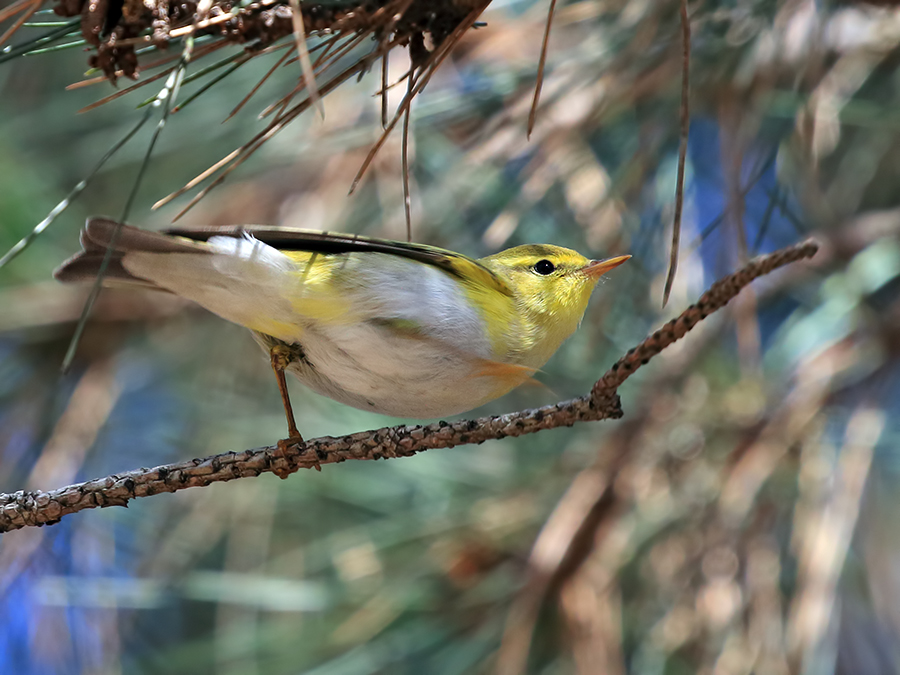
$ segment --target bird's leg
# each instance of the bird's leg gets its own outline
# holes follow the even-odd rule
[[[288,345],[281,343],[277,343],[270,348],[270,353],[271,365],[276,376],[283,404],[287,422],[289,435],[289,440],[295,440],[302,442],[302,437],[297,428],[293,412],[285,377],[285,370],[290,364],[293,359],[291,350]]]
[[[295,358],[295,351],[289,345],[276,341],[270,348],[270,362],[277,379],[288,426],[289,437],[278,441],[277,445],[281,455],[290,467],[290,461],[288,457],[288,445],[302,443],[303,439],[297,428],[291,404],[284,371]],[[283,479],[287,478],[290,473],[296,472],[298,468],[282,468],[273,470],[276,475]]]
[[[297,428],[290,399],[285,376],[285,370],[291,363],[305,359],[302,348],[298,345],[287,344],[269,336],[263,336],[269,348],[271,366],[276,375],[286,417],[288,428],[289,437],[278,441],[277,445],[281,455],[289,467],[292,465],[288,450],[296,451],[296,446],[303,443],[303,439]],[[291,473],[296,472],[298,467],[272,469],[275,474],[284,480]],[[315,468],[321,472],[321,468],[316,458]]]

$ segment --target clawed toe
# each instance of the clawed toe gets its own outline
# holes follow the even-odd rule
[[[297,466],[292,466],[289,453],[295,452],[297,447],[303,445],[303,437],[298,434],[289,438],[279,440],[276,445],[278,449],[276,457],[284,460],[288,467],[274,469],[273,472],[282,479],[286,479],[291,474],[298,470]],[[316,469],[322,470],[317,464]]]

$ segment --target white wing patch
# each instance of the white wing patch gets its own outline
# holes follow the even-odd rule
[[[223,254],[215,257],[215,264],[224,274],[239,275],[249,274],[255,277],[263,277],[296,271],[296,265],[292,260],[277,249],[262,242],[246,232],[241,238],[226,236],[215,236],[210,238],[207,243],[217,253]]]

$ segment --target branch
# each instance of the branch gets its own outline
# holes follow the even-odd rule
[[[0,532],[55,523],[66,515],[94,507],[125,506],[132,499],[272,472],[283,477],[292,472],[350,460],[373,460],[411,456],[425,450],[451,447],[528,434],[581,422],[620,418],[623,414],[616,391],[635,371],[664,349],[681,338],[703,319],[722,308],[753,280],[787,264],[813,256],[819,247],[815,242],[807,241],[752,260],[739,271],[714,283],[697,302],[625,354],[597,382],[589,395],[548,406],[499,416],[424,425],[400,425],[338,437],[322,437],[299,444],[284,442],[278,445],[228,453],[114,475],[49,491],[20,491],[10,494],[0,494]]]

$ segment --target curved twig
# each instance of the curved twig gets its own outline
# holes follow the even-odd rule
[[[48,491],[20,491],[10,494],[0,494],[0,532],[55,523],[66,515],[94,507],[125,506],[132,499],[271,472],[282,476],[302,468],[319,468],[323,465],[351,460],[371,460],[410,456],[429,449],[444,448],[527,434],[580,422],[620,418],[622,414],[617,389],[639,368],[664,349],[681,338],[704,318],[722,308],[753,280],[787,264],[813,256],[819,247],[815,242],[807,241],[752,260],[739,271],[714,283],[699,300],[623,356],[597,382],[589,395],[536,409],[477,419],[419,425],[404,425],[357,433],[337,438],[323,437],[298,444],[290,443],[216,455],[148,469],[141,469]]]

